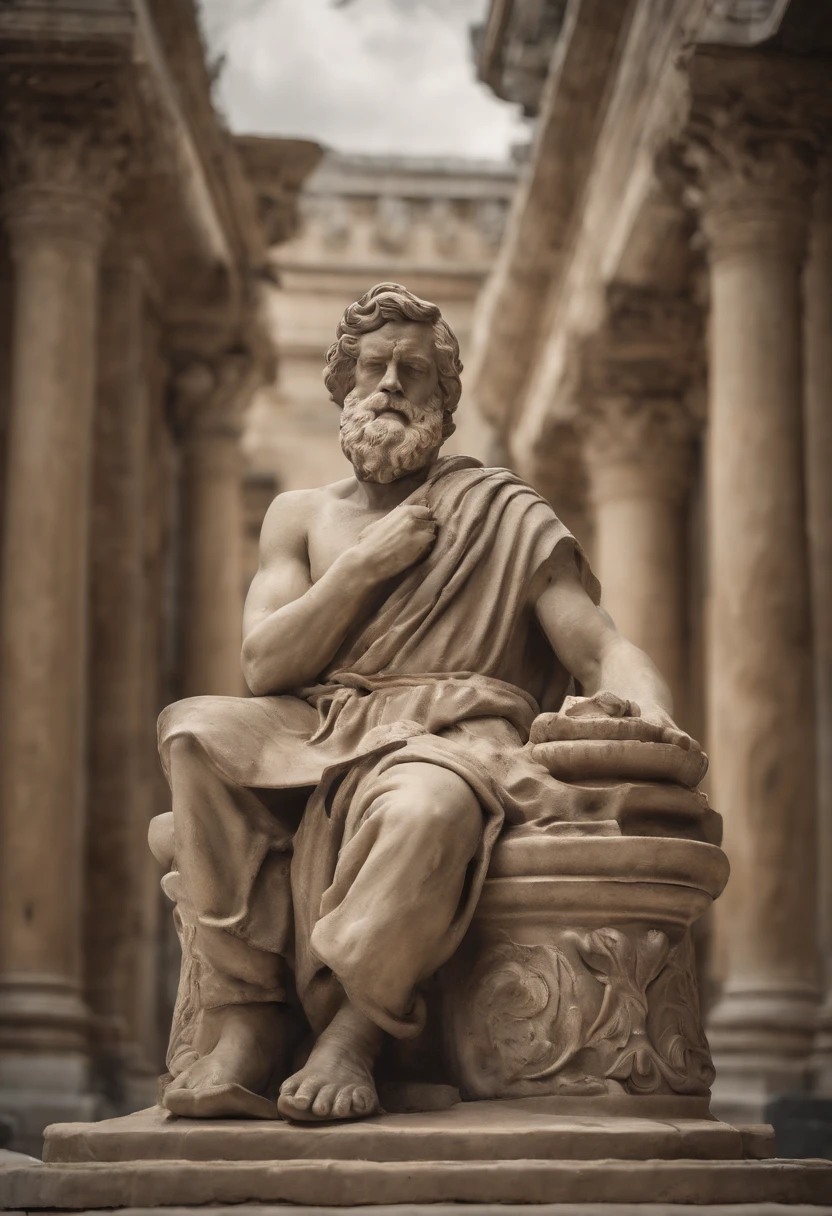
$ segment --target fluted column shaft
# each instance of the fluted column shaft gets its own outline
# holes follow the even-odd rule
[[[612,399],[599,403],[589,415],[585,450],[595,517],[595,567],[602,586],[603,603],[622,633],[651,657],[671,689],[677,716],[683,720],[687,680],[685,577],[686,558],[684,505],[689,483],[694,427],[681,404],[676,400]]]
[[[14,1107],[20,1086],[77,1092],[84,1088],[85,1007],[82,998],[82,915],[89,484],[95,373],[99,258],[118,156],[84,129],[74,130],[8,132],[13,151],[12,186],[2,202],[15,272],[11,407],[7,445],[7,474],[0,600],[0,791],[2,795],[2,846],[0,856],[0,1081],[6,1104]],[[55,1053],[64,1053],[63,1074],[48,1061],[38,1078],[38,1059],[51,1060]],[[18,1051],[28,1051],[23,1081]]]
[[[185,429],[183,444],[183,542],[185,550],[182,611],[183,695],[239,695],[245,690],[240,663],[243,596],[241,411],[247,396],[247,368],[234,356],[227,356],[211,367],[206,363],[195,364],[177,380],[177,395]]]
[[[827,152],[816,197],[805,285],[806,301],[806,377],[805,408],[807,479],[807,510],[812,590],[816,708],[818,832],[819,836],[818,869],[820,881],[820,937],[822,972],[825,994],[816,1048],[816,1087],[822,1094],[832,1095],[832,158]]]
[[[762,1118],[768,1097],[805,1084],[818,998],[814,728],[802,421],[802,278],[811,181],[812,142],[780,112],[772,123],[745,98],[728,116],[720,109],[713,125],[705,115],[694,159],[699,170],[700,206],[711,274],[709,475],[709,578],[708,728],[714,803],[725,819],[725,847],[732,865],[732,878],[717,910],[723,924],[727,975],[709,1027],[717,1070],[715,1095],[720,1113],[748,1119]]]
[[[144,684],[148,677],[145,648],[145,487],[148,450],[148,387],[144,364],[144,331],[145,285],[141,261],[128,249],[114,250],[103,272],[97,401],[94,432],[92,541],[90,595],[89,779],[86,900],[86,991],[94,1019],[92,1041],[98,1086],[108,1097],[115,1113],[120,1113],[119,1098],[135,1050],[130,1027],[137,951],[141,949],[143,849],[149,818],[144,748],[146,743]]]

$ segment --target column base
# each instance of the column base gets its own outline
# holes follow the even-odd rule
[[[87,1049],[88,1011],[76,987],[64,977],[42,974],[7,974],[0,977],[0,1114],[8,1118],[14,1126],[10,1149],[40,1157],[45,1126],[60,1120],[96,1117],[95,1098],[91,1091],[89,1062]]]
[[[788,1158],[824,1158],[832,1160],[832,1098],[808,1094],[783,1095],[770,1103],[767,1109],[767,1120],[773,1126],[778,1152]]]
[[[80,1119],[89,1120],[96,1116],[96,1100],[89,1087],[88,1064],[85,1056],[68,1054],[54,1055],[41,1054],[29,1056],[0,1056],[0,1113],[11,1122],[13,1131],[8,1148],[40,1158],[42,1149],[44,1128],[55,1122]]]
[[[717,1116],[732,1122],[763,1123],[770,1102],[781,1095],[807,1092],[811,1084],[811,1067],[817,1021],[818,991],[808,986],[787,991],[767,989],[727,989],[711,1014],[706,1028],[717,1075],[712,1090],[712,1108]]]
[[[832,1098],[832,1001],[827,1000],[820,1012],[812,1065],[813,1091],[819,1095]]]

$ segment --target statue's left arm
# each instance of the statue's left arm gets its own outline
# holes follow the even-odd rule
[[[656,737],[667,743],[675,743],[687,749],[700,746],[674,724],[672,696],[667,684],[648,656],[619,633],[609,616],[594,603],[584,588],[572,554],[566,546],[550,573],[548,582],[536,599],[535,609],[538,620],[558,658],[581,686],[588,703],[572,702],[569,715],[615,716],[634,715],[657,728]]]

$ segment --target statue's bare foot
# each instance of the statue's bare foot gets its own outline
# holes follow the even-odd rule
[[[164,1094],[164,1105],[170,1112],[183,1117],[230,1117],[277,1118],[275,1103],[262,1096],[270,1083],[279,1060],[284,1032],[280,1008],[273,1004],[258,1003],[233,1005],[203,1011],[195,1045],[200,1057],[171,1082]]]
[[[329,1026],[319,1038],[304,1068],[286,1080],[281,1087],[277,1110],[286,1119],[300,1121],[321,1121],[367,1117],[380,1109],[373,1077],[373,1065],[384,1035],[379,1028],[346,1001]]]

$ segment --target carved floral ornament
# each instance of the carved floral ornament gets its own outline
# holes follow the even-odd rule
[[[559,945],[519,945],[506,934],[483,954],[469,985],[466,1002],[471,1039],[478,1047],[475,1067],[480,1084],[504,1095],[541,1091],[586,1095],[623,1091],[634,1094],[674,1093],[706,1096],[715,1074],[700,1020],[689,934],[674,946],[662,930],[635,928],[563,933]]]

